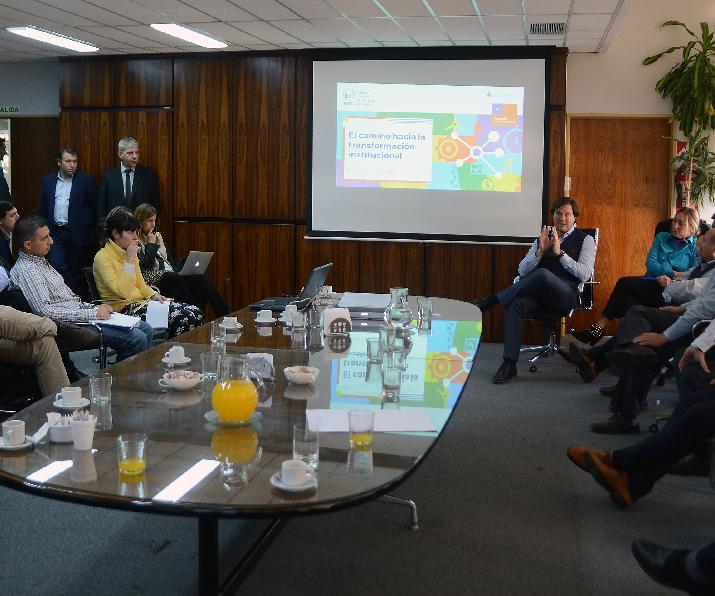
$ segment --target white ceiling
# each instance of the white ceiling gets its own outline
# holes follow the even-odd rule
[[[3,29],[10,26],[33,25],[100,46],[100,54],[108,55],[201,52],[206,50],[153,30],[148,24],[175,22],[201,30],[230,44],[224,51],[250,51],[319,48],[374,47],[547,45],[566,46],[572,52],[602,52],[607,48],[633,0],[55,0],[0,0],[0,61],[38,60],[79,54],[16,36]],[[544,22],[565,23],[565,34],[556,36],[530,35],[530,24]]]

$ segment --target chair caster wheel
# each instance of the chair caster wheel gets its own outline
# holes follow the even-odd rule
[[[657,422],[652,422],[649,427],[649,431],[652,433],[655,433],[659,431],[659,427]]]
[[[536,366],[532,364],[529,369],[530,372],[533,373],[537,372],[537,368]]]

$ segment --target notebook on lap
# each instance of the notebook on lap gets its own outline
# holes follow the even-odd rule
[[[283,296],[266,298],[258,302],[249,305],[249,308],[256,311],[265,309],[275,311],[282,311],[289,304],[296,303],[300,309],[305,307],[317,296],[325,282],[333,266],[333,263],[330,263],[317,267],[313,270],[310,277],[299,295],[295,296]]]
[[[191,251],[186,259],[182,268],[179,272],[179,275],[185,276],[190,275],[200,275],[205,273],[212,258],[214,253],[212,252]]]

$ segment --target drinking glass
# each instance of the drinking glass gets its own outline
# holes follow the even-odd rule
[[[225,332],[223,328],[219,319],[215,319],[215,320],[211,322],[211,344],[218,347],[222,347],[225,346]]]
[[[306,329],[306,324],[305,313],[301,311],[296,311],[292,316],[292,326],[293,330],[298,331],[302,331]]]
[[[367,346],[367,355],[369,363],[377,364],[382,361],[382,347],[381,342],[379,337],[377,338],[367,338],[366,342]]]
[[[418,315],[418,321],[425,321],[423,320],[431,321],[433,314],[433,303],[431,297],[417,297]]]
[[[212,350],[211,351],[203,352],[201,356],[202,373],[205,379],[215,381],[218,375],[222,352],[218,351]]]
[[[100,371],[90,377],[89,381],[90,389],[90,395],[91,403],[97,405],[107,405],[111,403],[112,374]]]
[[[349,440],[351,449],[362,450],[371,449],[373,437],[374,419],[374,412],[370,410],[357,409],[348,411],[349,431]]]
[[[293,425],[293,459],[301,460],[307,463],[314,470],[318,468],[319,456],[319,432],[310,430],[307,423],[301,423]]]
[[[394,366],[387,366],[382,368],[382,404],[389,403],[399,403],[399,399],[401,384],[402,371],[400,367]]]
[[[144,473],[146,469],[146,453],[147,435],[142,433],[126,433],[118,436],[117,441],[117,445],[118,465],[120,473],[124,475],[135,475]]]
[[[363,476],[371,476],[373,472],[373,454],[372,450],[368,448],[359,450],[351,449],[348,452],[347,467],[347,473],[349,474]]]

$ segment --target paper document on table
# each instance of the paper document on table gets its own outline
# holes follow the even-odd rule
[[[374,431],[379,432],[415,432],[436,431],[437,427],[423,408],[406,408],[399,410],[379,410],[375,411]],[[348,409],[307,409],[306,416],[311,431],[330,432],[348,432],[349,428],[348,421]]]
[[[146,317],[146,321],[153,329],[164,329],[168,328],[169,307],[170,303],[169,301],[161,302],[153,300],[150,300],[147,306]]]
[[[131,316],[120,313],[112,312],[110,319],[104,320],[100,320],[98,319],[90,322],[102,325],[125,328],[132,328],[138,325],[141,319],[138,317]]]
[[[390,303],[390,295],[386,294],[359,293],[345,292],[341,298],[337,306],[342,308],[346,308],[350,310],[377,310],[384,311]]]

